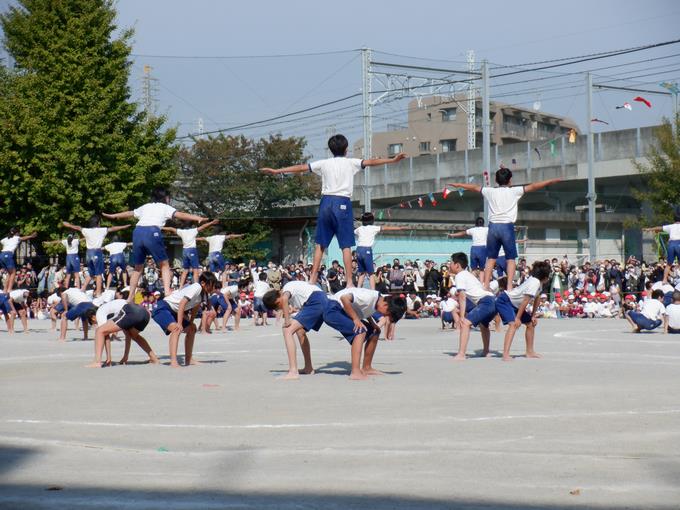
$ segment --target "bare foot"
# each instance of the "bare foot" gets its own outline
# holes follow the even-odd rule
[[[636,327],[632,329],[632,332],[635,333],[640,333],[641,331],[642,330],[638,327]]]
[[[313,368],[311,367],[304,367],[304,368],[299,370],[299,374],[304,375],[313,375],[315,372]]]
[[[532,351],[533,352],[527,352],[526,354],[526,358],[542,358],[542,355]]]
[[[113,365],[111,360],[106,360],[103,364],[102,366],[105,367],[112,367]]]
[[[180,364],[176,361],[172,361],[170,364],[170,367],[173,368],[182,368]]]
[[[126,358],[122,358],[119,362],[120,365],[126,365],[128,361],[128,359]]]
[[[149,363],[151,364],[158,365],[160,364],[160,360],[156,357],[154,356],[149,358]]]
[[[452,358],[454,359],[452,360],[457,361],[465,361],[466,359],[466,355],[464,354],[458,354]]]
[[[101,362],[93,362],[84,366],[86,368],[101,368],[102,366]]]
[[[377,376],[384,375],[384,372],[382,372],[378,370],[371,367],[370,368],[366,368],[362,369],[362,372],[366,375],[373,375]]]
[[[188,365],[199,365],[203,364],[203,363],[197,360],[192,358],[189,362]]]
[[[491,353],[488,351],[483,351],[482,353],[482,357],[491,357]]]
[[[360,371],[356,372],[352,371],[349,377],[350,380],[364,380],[368,379],[368,377]]]
[[[289,372],[277,378],[279,380],[298,380],[299,378],[299,374],[294,372]]]
[[[513,361],[513,359],[510,355],[506,355],[504,354],[502,358],[502,360],[507,362],[509,361]]]

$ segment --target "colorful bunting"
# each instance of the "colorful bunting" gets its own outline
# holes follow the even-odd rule
[[[571,129],[569,132],[568,137],[568,142],[571,144],[576,143],[577,135],[577,134],[575,129]]]
[[[554,139],[549,141],[550,153],[553,158],[556,154],[556,142]]]
[[[615,107],[615,109],[626,109],[630,111],[632,111],[632,106],[630,103],[626,102],[622,103],[624,104]]]
[[[420,208],[424,207],[423,206],[423,198],[421,197],[420,196],[417,200],[417,202]]]
[[[484,180],[485,186],[490,186],[490,175],[488,171],[489,170],[484,170],[483,173]]]
[[[412,208],[411,202],[410,201],[408,202],[407,203],[408,208]]]
[[[447,199],[447,198],[451,192],[448,188],[444,188],[442,192],[443,199]]]
[[[388,218],[392,219],[391,218],[391,209],[387,209],[387,214]]]
[[[431,203],[433,207],[435,207],[437,206],[437,202],[433,194],[434,193],[429,193],[429,198]]]
[[[382,220],[384,217],[384,212],[383,210],[379,210],[377,213],[377,218],[378,220]]]
[[[644,103],[648,108],[651,108],[652,106],[651,102],[648,100],[640,96],[637,96],[632,100]]]
[[[464,193],[464,189],[462,188],[458,188],[457,190],[460,197],[462,197]]]

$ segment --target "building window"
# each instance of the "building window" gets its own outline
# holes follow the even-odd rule
[[[429,153],[430,151],[430,142],[428,141],[424,142],[420,142],[419,145],[419,152],[424,153]]]
[[[579,238],[578,229],[574,228],[561,228],[560,231],[560,241],[577,241]]]
[[[393,156],[403,151],[403,144],[399,143],[394,143],[396,144],[390,144],[388,147],[388,152],[390,156]]]
[[[454,121],[456,120],[456,116],[457,108],[453,107],[454,108],[447,108],[438,110],[442,113],[442,122],[447,122]]]
[[[531,240],[546,240],[546,229],[538,227],[529,227],[527,230],[527,237]]]
[[[456,139],[447,139],[443,140],[439,140],[442,148],[442,152],[455,152],[456,150]]]

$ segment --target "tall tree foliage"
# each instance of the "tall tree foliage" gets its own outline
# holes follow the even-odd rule
[[[148,118],[130,99],[129,87],[131,30],[118,31],[115,21],[115,11],[111,0],[20,0],[0,16],[0,23],[4,32],[4,45],[15,61],[15,68],[0,70],[0,196],[0,229],[16,223],[27,231],[36,229],[44,236],[54,234],[61,219],[82,222],[95,211],[128,209],[142,203],[153,186],[172,183],[176,170],[175,162],[174,129],[163,130],[164,118]]]
[[[654,215],[650,218],[641,218],[641,223],[647,225],[657,225],[674,222],[673,207],[680,204],[680,115],[672,121],[665,119],[656,131],[657,143],[651,146],[647,153],[647,163],[634,162],[635,167],[642,173],[646,185],[644,189],[633,191],[635,198],[648,204]],[[670,123],[674,121],[675,127]]]
[[[267,239],[271,230],[263,218],[279,216],[282,207],[291,205],[300,200],[317,198],[319,194],[319,180],[310,175],[279,177],[269,176],[258,171],[263,167],[283,167],[301,163],[305,160],[304,151],[306,143],[304,138],[275,136],[254,140],[241,136],[220,136],[197,140],[191,147],[182,149],[179,155],[180,168],[175,195],[188,210],[213,218],[219,218],[231,230],[246,233],[245,237],[231,242],[228,248],[231,258],[265,257],[264,250],[256,248],[258,243]]]

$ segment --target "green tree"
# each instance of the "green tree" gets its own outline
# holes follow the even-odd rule
[[[246,234],[243,238],[232,240],[227,248],[231,258],[263,258],[267,253],[257,246],[269,237],[271,230],[268,219],[282,214],[281,208],[292,205],[301,200],[317,198],[319,194],[319,180],[309,175],[280,178],[261,173],[259,169],[263,167],[282,167],[301,163],[305,161],[304,149],[306,144],[304,138],[275,136],[254,140],[241,136],[220,136],[197,140],[191,147],[182,149],[179,155],[179,174],[174,196],[182,203],[182,207],[192,212],[213,218],[220,218],[230,231]]]
[[[0,23],[4,32],[4,46],[15,61],[14,69],[0,68],[0,195],[0,228],[4,230],[11,224],[18,224],[24,231],[37,230],[44,237],[55,237],[60,219],[82,223],[94,212],[105,210],[121,210],[137,206],[144,201],[154,186],[171,184],[176,173],[175,130],[163,128],[164,118],[148,118],[130,98],[129,79],[132,29],[118,32],[112,0],[20,0],[0,16]]]
[[[648,218],[640,217],[640,224],[654,226],[674,222],[673,213],[673,207],[680,204],[680,116],[676,116],[673,121],[675,126],[667,118],[656,130],[657,143],[651,146],[647,152],[647,163],[634,162],[635,167],[642,173],[643,179],[645,185],[642,189],[633,191],[634,197],[651,208],[652,216]]]

